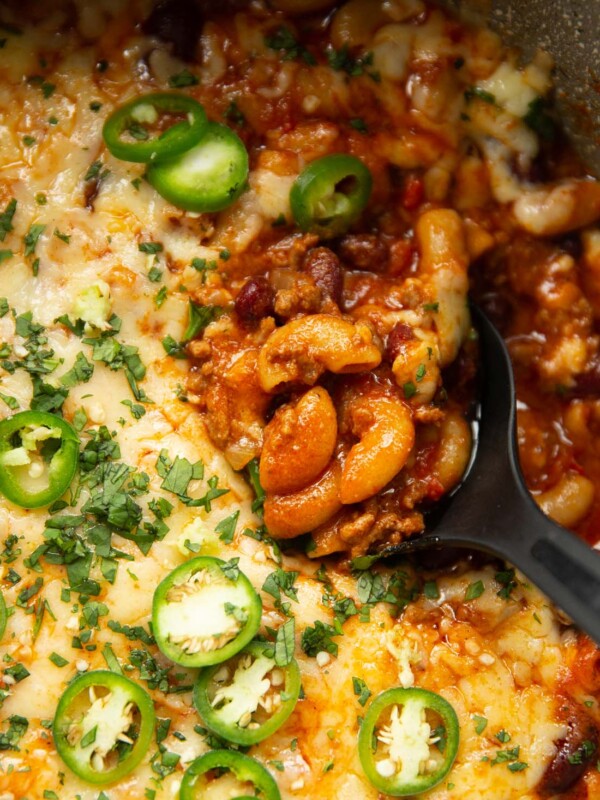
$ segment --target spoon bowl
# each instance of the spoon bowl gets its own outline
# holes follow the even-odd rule
[[[479,429],[474,456],[461,484],[423,534],[408,539],[384,551],[383,556],[401,555],[429,548],[461,547],[483,551],[513,563],[583,630],[600,644],[600,555],[573,534],[547,517],[535,503],[526,486],[519,464],[516,434],[516,397],[513,373],[509,355],[503,339],[484,313],[472,303],[472,315],[479,333],[483,374],[479,416]]]

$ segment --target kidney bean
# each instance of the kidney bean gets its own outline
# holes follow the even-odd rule
[[[374,272],[382,272],[386,270],[388,259],[388,250],[385,244],[374,234],[363,234],[357,235],[349,234],[340,241],[338,250],[342,260],[352,268]]]
[[[256,322],[262,318],[273,314],[273,307],[274,295],[273,290],[267,278],[260,276],[256,276],[247,280],[242,287],[235,301],[235,309],[242,320],[246,323],[252,323]]]
[[[554,757],[547,767],[537,788],[541,795],[550,796],[565,793],[585,773],[591,760],[595,762],[598,742],[598,731],[591,719],[581,709],[574,707],[567,720],[568,730],[565,738],[556,742],[557,751]]]
[[[393,327],[388,337],[386,348],[386,355],[389,361],[393,363],[393,362],[400,353],[402,349],[402,344],[415,338],[411,327],[405,323],[400,322]]]
[[[339,260],[336,254],[328,248],[324,247],[317,247],[308,251],[304,260],[303,270],[312,277],[315,283],[321,290],[323,294],[329,297],[337,303],[340,304],[342,294],[343,282],[342,273]]]
[[[142,28],[145,33],[156,36],[167,43],[172,43],[174,55],[188,61],[193,59],[202,25],[202,19],[198,8],[195,3],[188,0],[159,0],[148,17],[143,23]]]
[[[600,358],[596,355],[589,362],[587,371],[576,376],[575,380],[576,382],[574,393],[579,396],[596,396],[600,395]]]

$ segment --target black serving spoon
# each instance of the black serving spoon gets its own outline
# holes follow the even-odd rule
[[[416,551],[443,546],[464,547],[487,552],[513,563],[583,630],[600,644],[600,555],[573,534],[550,519],[538,508],[528,491],[519,465],[516,435],[516,398],[512,369],[507,349],[499,333],[481,310],[472,303],[472,315],[480,336],[482,369],[479,429],[473,460],[461,484],[425,532],[387,549],[383,556],[401,555]]]

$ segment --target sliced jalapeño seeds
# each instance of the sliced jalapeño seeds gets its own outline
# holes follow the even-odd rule
[[[154,636],[161,651],[174,662],[187,667],[203,667],[219,663],[234,655],[251,641],[260,626],[262,607],[260,599],[247,577],[237,568],[237,564],[210,557],[197,557],[175,568],[157,587],[153,598],[152,620]]]

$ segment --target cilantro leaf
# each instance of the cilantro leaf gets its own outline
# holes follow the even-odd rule
[[[332,637],[338,635],[338,631],[331,625],[316,619],[313,627],[309,626],[302,632],[301,641],[301,648],[309,657],[314,657],[320,652],[324,651],[336,656],[338,652],[338,645],[333,641]]]
[[[188,70],[186,68],[180,72],[169,77],[169,88],[183,88],[191,86],[198,85],[199,79]]]
[[[240,513],[239,509],[229,516],[220,521],[215,528],[215,531],[220,534],[219,539],[229,545],[233,540],[236,527]]]
[[[78,352],[73,367],[61,377],[61,384],[66,387],[71,388],[80,383],[85,383],[89,381],[93,374],[94,370],[94,365],[90,363],[82,352]]]
[[[275,643],[274,656],[275,663],[280,667],[284,667],[290,664],[294,656],[295,636],[295,620],[292,618],[286,621],[277,631]]]
[[[187,327],[182,340],[186,342],[194,338],[212,322],[220,316],[223,312],[222,308],[214,305],[200,306],[190,301],[189,304],[189,318]]]
[[[25,246],[24,256],[27,257],[34,254],[39,238],[46,228],[46,224],[33,224],[23,239]]]
[[[368,688],[364,680],[356,677],[352,677],[353,688],[354,694],[358,697],[358,701],[360,705],[364,707],[370,697],[372,693]]]
[[[0,241],[4,241],[6,235],[14,229],[12,223],[13,218],[16,211],[17,205],[16,199],[12,198],[8,203],[4,211],[0,215]]]

